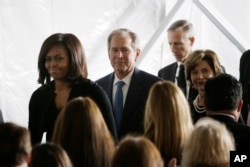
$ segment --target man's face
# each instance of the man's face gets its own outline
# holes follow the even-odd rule
[[[194,42],[194,37],[190,37],[188,38],[186,33],[184,32],[180,29],[173,31],[169,31],[168,34],[168,40],[170,48],[177,61],[182,62],[184,62],[188,55],[191,53],[193,44]]]
[[[110,42],[109,54],[109,58],[112,66],[116,74],[119,78],[123,78],[124,77],[134,69],[136,60],[138,57],[140,53],[140,50],[138,49],[134,49],[131,45],[132,40],[129,34],[124,34],[122,35],[117,35],[113,36]]]

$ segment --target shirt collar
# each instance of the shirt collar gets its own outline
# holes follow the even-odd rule
[[[235,121],[236,119],[233,115],[221,113],[211,113],[208,115],[221,115],[230,117],[234,119]]]
[[[129,85],[133,74],[134,70],[130,72],[127,76],[120,80],[116,75],[115,73],[114,83],[113,81],[113,86],[115,86],[118,81],[124,81],[125,85]]]
[[[184,63],[182,63],[178,61],[177,62],[178,67],[183,64]]]

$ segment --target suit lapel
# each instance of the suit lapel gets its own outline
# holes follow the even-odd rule
[[[178,65],[176,61],[173,65],[173,67],[171,69],[171,79],[174,83],[176,78],[176,73]]]
[[[127,122],[128,121],[129,121],[133,114],[135,114],[137,113],[134,113],[135,105],[138,104],[137,100],[141,98],[139,97],[141,94],[142,88],[141,84],[143,83],[143,77],[142,79],[141,75],[138,75],[140,71],[139,69],[135,68],[134,73],[131,79],[130,85],[128,90],[126,100],[124,105],[123,114],[120,126],[120,128],[121,130],[123,126],[126,126]]]
[[[112,105],[113,107],[113,100],[112,95],[113,87],[114,77],[114,73],[111,73],[111,74],[106,77],[108,77],[106,87],[105,86],[104,90],[108,90],[106,92],[109,98]]]

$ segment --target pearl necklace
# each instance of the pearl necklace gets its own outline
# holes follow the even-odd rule
[[[204,113],[205,112],[205,108],[203,105],[202,107],[198,105],[198,101],[199,95],[198,95],[193,102],[194,108],[196,112],[200,113]]]

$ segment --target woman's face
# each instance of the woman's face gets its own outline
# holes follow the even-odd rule
[[[67,52],[63,46],[61,45],[55,45],[49,50],[45,58],[45,67],[50,75],[54,80],[63,80],[65,79],[69,69],[69,58]]]
[[[204,92],[204,88],[205,82],[208,81],[206,80],[215,76],[215,73],[211,67],[207,62],[208,61],[202,60],[195,68],[191,70],[191,80],[194,87],[196,89],[200,92]]]

